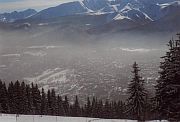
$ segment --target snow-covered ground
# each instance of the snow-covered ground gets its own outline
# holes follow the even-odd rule
[[[0,115],[0,122],[137,122],[133,120],[124,120],[108,119],[101,119],[91,118],[75,117],[64,117],[48,116],[40,116],[36,115],[38,116],[28,115],[21,115],[18,117],[15,116],[17,115],[8,115],[2,114],[4,115]],[[156,120],[154,121],[148,121],[151,122],[160,122]],[[160,121],[163,122],[168,122],[166,121]]]

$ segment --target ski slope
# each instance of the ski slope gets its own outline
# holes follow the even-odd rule
[[[108,119],[101,119],[91,118],[75,117],[64,117],[48,116],[41,116],[35,115],[37,116],[29,115],[21,115],[18,117],[15,116],[17,115],[7,115],[4,114],[0,115],[0,122],[138,122],[134,120],[124,120]],[[148,121],[151,122],[160,122],[156,120],[154,121]],[[168,122],[166,121],[160,121],[163,122]]]

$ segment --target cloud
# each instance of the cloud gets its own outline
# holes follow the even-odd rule
[[[5,57],[20,57],[22,55],[18,54],[6,54],[1,56]]]
[[[62,3],[73,1],[74,0],[20,0],[12,1],[14,0],[9,0],[5,2],[1,1],[0,2],[0,9],[1,13],[3,10],[3,12],[8,11],[8,12],[16,10],[21,10],[25,9],[32,8],[39,10],[50,7],[58,5]]]
[[[159,49],[151,49],[139,48],[135,49],[137,48],[125,48],[119,47],[117,48],[113,48],[113,50],[119,50],[119,49],[123,51],[132,52],[144,52],[157,51]]]
[[[146,52],[153,51],[150,49],[145,49],[141,48],[137,49],[129,48],[121,48],[121,50],[131,52]]]

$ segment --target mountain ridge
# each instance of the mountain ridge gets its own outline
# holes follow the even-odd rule
[[[133,30],[138,26],[137,28],[141,28],[142,26],[146,27],[152,23],[158,23],[154,25],[161,26],[160,29],[168,30],[168,28],[162,27],[166,25],[161,24],[159,25],[159,21],[168,19],[168,22],[171,23],[178,20],[178,16],[172,19],[167,17],[169,17],[180,10],[180,1],[176,0],[139,0],[85,0],[81,1],[75,1],[61,4],[57,6],[48,8],[43,10],[39,12],[35,12],[29,16],[23,17],[16,19],[10,19],[4,22],[13,22],[18,27],[22,27],[22,25],[25,25],[27,30],[27,22],[29,26],[33,24],[31,23],[35,23],[35,26],[40,25],[50,25],[50,23],[56,23],[61,25],[70,21],[73,22],[70,24],[77,24],[70,20],[69,21],[69,16],[72,20],[74,16],[78,21],[79,16],[79,21],[83,21],[83,24],[79,23],[81,27],[87,28],[87,32],[91,32],[89,31],[92,30],[96,33],[101,33],[108,32],[112,30],[118,31],[121,30],[128,30],[132,28]],[[91,15],[91,20],[87,20],[83,19],[83,18]],[[170,28],[174,27],[178,30],[180,27],[176,27],[173,23]],[[105,14],[105,17],[100,17]],[[1,14],[0,16],[1,20],[2,20]],[[98,18],[100,19],[98,22],[97,19]],[[102,21],[102,23],[99,23],[99,21]],[[92,26],[86,26],[90,24]],[[150,31],[151,29],[146,28]],[[42,24],[44,22],[47,24]]]
[[[0,14],[0,22],[13,22],[20,19],[24,19],[33,15],[36,13],[37,13],[37,11],[33,9],[26,9],[26,10],[18,12],[16,11],[9,13],[4,13]]]

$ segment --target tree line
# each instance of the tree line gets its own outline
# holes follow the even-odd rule
[[[14,114],[37,115],[43,115],[64,116],[83,117],[87,117],[108,118],[124,118],[125,116],[124,112],[125,110],[125,104],[121,101],[109,101],[107,100],[104,102],[101,100],[94,97],[91,100],[88,96],[87,101],[87,103],[83,106],[79,104],[78,96],[76,96],[74,101],[73,104],[70,103],[67,96],[63,98],[60,96],[56,94],[54,89],[50,90],[48,90],[46,94],[43,88],[39,90],[37,85],[31,84],[32,85],[27,85],[23,82],[16,81],[15,83],[10,83],[7,88],[4,82],[0,81],[0,111],[1,113]]]
[[[95,97],[91,98],[88,97],[85,105],[80,105],[78,98],[76,95],[74,102],[70,104],[68,97],[66,96],[62,98],[61,96],[56,94],[54,89],[45,92],[43,88],[39,91],[37,84],[28,85],[23,82],[16,81],[15,83],[11,83],[7,86],[0,80],[0,112],[3,113],[17,114],[38,115],[68,116],[79,117],[92,117],[97,118],[120,119],[133,119],[141,121],[157,119],[155,120],[168,120],[174,122],[180,121],[180,34],[177,34],[178,38],[177,40],[171,39],[168,44],[169,49],[166,53],[166,55],[162,57],[162,61],[160,64],[160,68],[159,77],[157,81],[155,88],[156,92],[154,97],[150,97],[147,91],[144,86],[144,82],[143,78],[139,75],[140,69],[136,61],[133,65],[133,77],[129,84],[128,89],[128,99],[125,101],[118,101],[102,100]]]
[[[130,83],[128,89],[129,93],[129,97],[126,103],[120,100],[118,101],[103,100],[96,97],[91,98],[87,97],[86,103],[84,105],[80,105],[78,96],[76,96],[74,101],[71,103],[67,96],[62,97],[56,94],[54,89],[48,90],[46,93],[43,87],[40,91],[37,84],[25,84],[25,82],[21,82],[17,81],[15,83],[11,82],[8,86],[0,80],[0,113],[14,114],[37,115],[44,115],[61,116],[84,117],[102,118],[113,119],[130,119],[149,120],[154,118],[153,113],[151,110],[150,99],[144,99],[144,96],[147,95],[143,85],[144,82],[139,75],[139,69],[137,63],[134,63],[133,67],[133,71],[134,77]],[[142,116],[142,112],[144,113]]]

